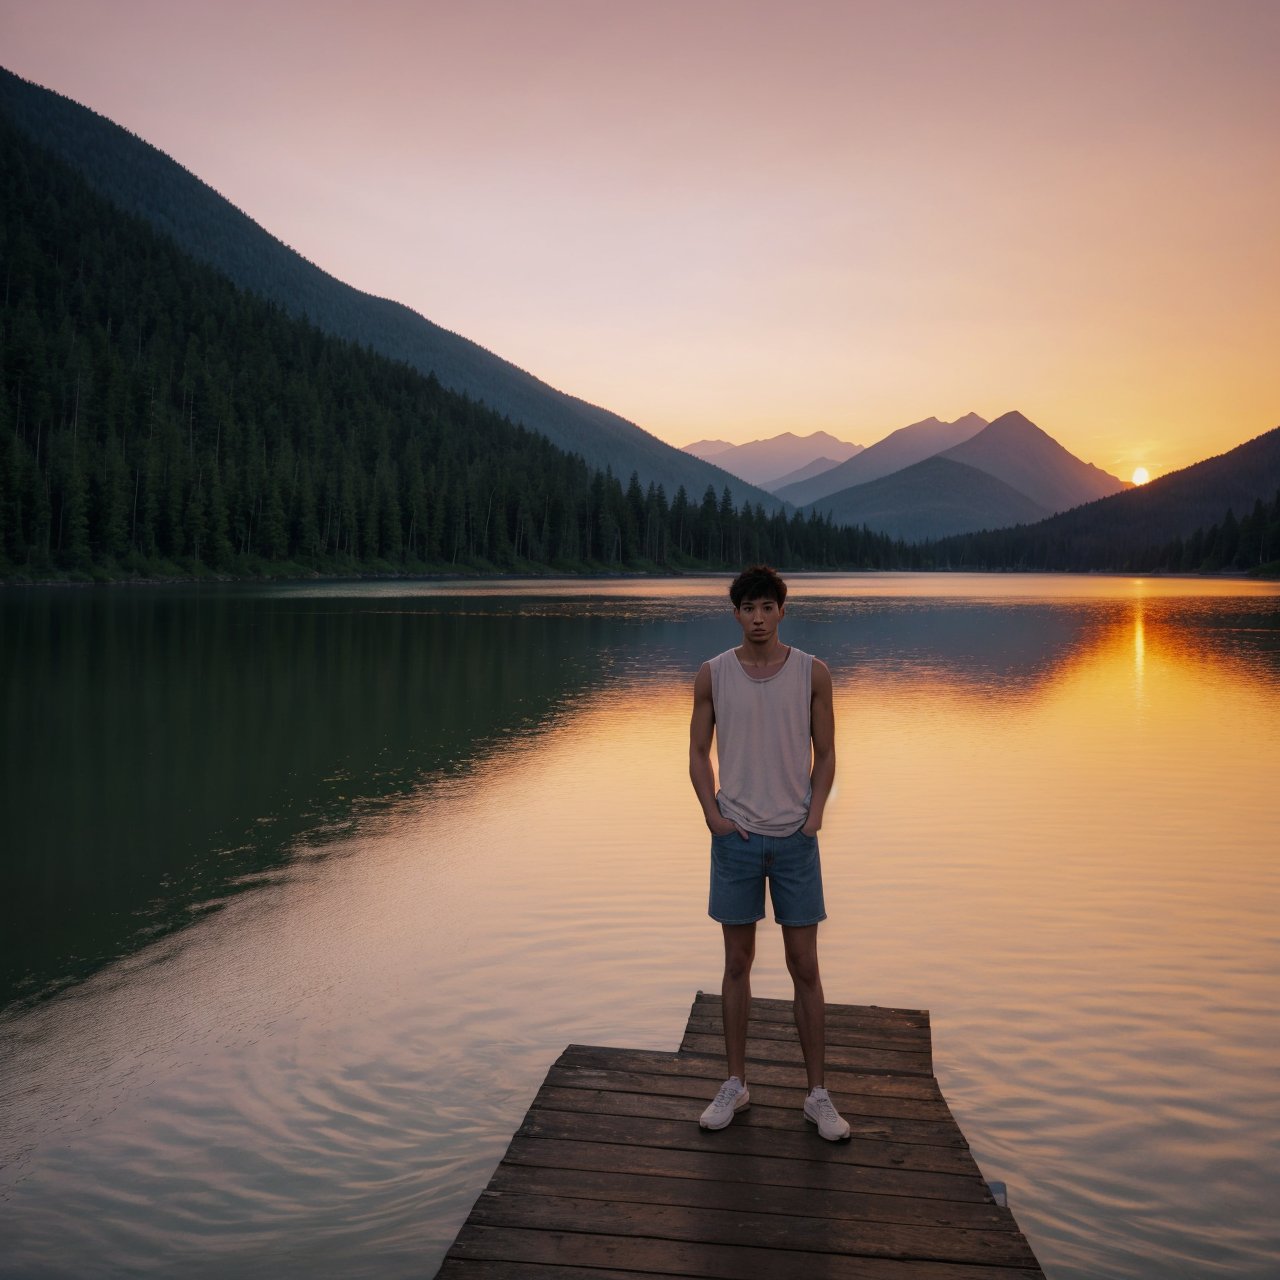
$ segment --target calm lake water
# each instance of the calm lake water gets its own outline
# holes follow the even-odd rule
[[[694,991],[719,989],[719,931],[705,916],[707,837],[686,776],[691,678],[701,660],[737,642],[723,580],[404,584],[5,591],[0,597],[4,845],[0,869],[0,1271],[6,1276],[431,1276],[554,1058],[570,1042],[674,1049]],[[835,676],[839,777],[822,836],[829,916],[820,935],[829,1000],[930,1008],[938,1076],[985,1174],[1008,1183],[1011,1206],[1051,1277],[1273,1277],[1280,1272],[1280,982],[1276,783],[1280,773],[1280,587],[1242,582],[1073,577],[857,575],[795,578],[783,637],[826,658]],[[790,995],[775,925],[761,926],[756,993]]]

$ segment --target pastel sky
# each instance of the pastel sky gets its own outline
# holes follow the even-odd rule
[[[171,154],[300,253],[357,287],[402,301],[569,392],[613,409],[675,445],[708,436],[735,441],[820,428],[865,445],[918,418],[1021,410],[1080,456],[1126,478],[1137,464],[1161,475],[1280,425],[1280,5],[1267,0],[955,0],[756,3],[751,0],[449,0],[445,2],[0,0],[0,61],[12,70],[91,106]]]

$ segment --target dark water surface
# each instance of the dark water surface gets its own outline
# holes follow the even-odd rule
[[[555,1055],[570,1041],[673,1049],[694,991],[719,986],[719,940],[705,913],[706,837],[685,775],[689,685],[700,660],[736,642],[721,580],[7,591],[0,597],[0,685],[4,689],[3,857],[0,861],[0,1273],[6,1275],[431,1275]],[[1011,1204],[1051,1277],[1275,1276],[1280,1270],[1275,1188],[1280,1185],[1280,903],[1275,790],[1280,770],[1280,588],[1252,583],[1104,578],[873,575],[797,578],[783,633],[833,667],[840,775],[822,836],[830,918],[821,935],[828,999],[931,1008],[938,1075],[986,1174],[1009,1183]],[[789,994],[775,927],[762,925],[756,992]]]

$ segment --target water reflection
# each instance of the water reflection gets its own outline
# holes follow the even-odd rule
[[[1134,610],[1133,638],[1135,679],[1140,691],[1143,677],[1145,655],[1145,625],[1143,604],[1137,603]]]
[[[91,1270],[100,1258],[136,1274],[430,1274],[556,1052],[568,1041],[672,1047],[692,989],[718,981],[718,940],[705,919],[705,844],[684,772],[689,683],[697,663],[733,641],[720,582],[526,588],[518,597],[483,589],[297,588],[171,596],[60,593],[22,618],[2,602],[8,743],[34,743],[6,784],[6,809],[39,798],[20,818],[27,881],[30,937],[57,924],[60,855],[78,878],[64,949],[45,961],[53,975],[70,955],[121,955],[78,985],[0,1021],[9,1066],[0,1107],[0,1227],[18,1260],[43,1259],[64,1275]],[[1266,1191],[1280,1176],[1274,1069],[1277,899],[1272,784],[1280,759],[1280,591],[1021,580],[889,591],[854,580],[797,581],[789,637],[834,665],[841,774],[823,838],[831,919],[823,935],[830,998],[932,1007],[939,1073],[986,1172],[1012,1184],[1018,1216],[1054,1276],[1272,1275],[1280,1249]],[[759,993],[787,993],[779,947],[761,940]],[[135,934],[138,903],[188,927],[147,942]],[[121,917],[106,927],[91,911],[93,893]]]
[[[499,610],[386,609],[347,600],[293,605],[228,591],[187,595],[125,591],[30,593],[3,601],[3,687],[7,754],[2,786],[7,852],[0,869],[1,1006],[13,997],[37,995],[181,925],[286,861],[303,841],[312,855],[368,813],[438,774],[463,774],[475,755],[560,713],[600,680],[613,641],[603,619],[565,617],[530,620]]]
[[[722,581],[527,584],[515,595],[510,584],[339,587],[332,584],[264,590],[27,592],[0,600],[0,671],[8,759],[0,785],[10,851],[0,867],[0,1004],[49,991],[192,920],[306,850],[313,857],[367,813],[408,793],[436,774],[464,774],[495,745],[567,713],[602,682],[686,674],[729,643]],[[831,579],[798,579],[787,625],[792,641],[823,656],[843,680],[857,682],[867,671],[990,703],[1042,696],[1078,665],[1096,662],[1118,628],[1132,628],[1136,669],[1141,673],[1147,637],[1198,661],[1231,663],[1247,675],[1271,680],[1280,664],[1266,592],[1207,598],[1141,582],[1106,592],[1090,581],[1038,595],[1017,578],[977,579],[982,592],[948,578],[896,579],[896,594],[879,578]]]

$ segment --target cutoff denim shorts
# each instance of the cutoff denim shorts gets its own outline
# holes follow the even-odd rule
[[[767,879],[776,923],[794,928],[816,924],[826,918],[818,840],[798,830],[786,836],[764,836],[752,832],[745,841],[735,830],[724,836],[712,836],[710,887],[708,914],[717,922],[728,925],[750,924],[764,918],[765,883]]]

